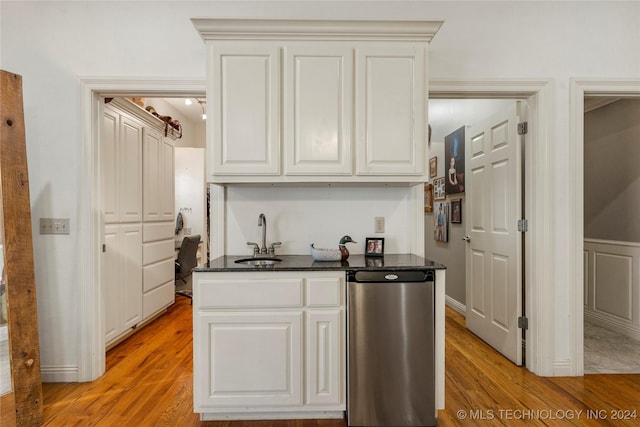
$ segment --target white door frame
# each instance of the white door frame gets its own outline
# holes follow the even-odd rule
[[[573,219],[572,238],[569,243],[570,264],[573,268],[571,276],[574,280],[573,286],[569,286],[569,301],[574,303],[571,309],[571,315],[574,320],[571,326],[571,335],[575,339],[570,348],[572,359],[576,360],[575,375],[584,375],[584,339],[583,335],[584,321],[584,185],[584,97],[594,95],[624,97],[640,97],[640,79],[571,79],[570,90],[570,121],[571,125],[569,155],[570,163],[569,180],[570,214]]]
[[[527,154],[526,173],[536,177],[535,186],[533,179],[526,177],[525,197],[530,230],[525,236],[527,273],[524,283],[535,283],[537,286],[526,286],[526,311],[530,321],[527,333],[526,367],[535,374],[545,376],[553,375],[553,243],[548,238],[552,233],[552,214],[546,207],[551,206],[553,177],[552,162],[549,155],[550,91],[550,80],[501,80],[479,81],[457,80],[433,80],[429,82],[431,94],[438,98],[516,98],[527,99],[530,108],[529,129],[532,141],[531,152]],[[80,285],[79,294],[78,382],[93,381],[105,372],[104,320],[100,265],[99,260],[102,225],[99,180],[100,166],[98,129],[93,125],[99,121],[99,96],[130,96],[191,97],[205,93],[205,80],[166,78],[81,77],[82,139],[79,156],[81,164],[78,213],[79,247],[78,277]]]
[[[529,221],[529,232],[525,233],[525,290],[524,294],[526,315],[529,320],[529,328],[526,332],[526,368],[539,376],[554,376],[554,316],[553,261],[554,244],[550,238],[553,228],[553,217],[548,207],[552,205],[553,185],[553,163],[550,157],[549,138],[551,82],[547,80],[498,80],[482,81],[438,80],[429,81],[429,97],[434,98],[465,98],[488,99],[502,98],[527,100],[529,131],[526,139],[525,174],[525,216]]]
[[[79,327],[78,346],[78,382],[93,381],[105,372],[105,353],[104,316],[102,300],[103,293],[100,266],[100,245],[102,241],[103,220],[101,210],[99,128],[94,125],[100,121],[99,97],[131,96],[164,97],[201,97],[205,90],[205,80],[173,78],[169,79],[151,78],[89,77],[81,79],[81,108],[82,140],[78,157],[80,161],[80,168],[78,216],[78,252],[79,304],[78,323]]]

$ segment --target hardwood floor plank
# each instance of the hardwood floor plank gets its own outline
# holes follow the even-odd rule
[[[447,308],[446,315],[446,409],[439,412],[438,427],[461,426],[611,426],[620,427],[640,425],[640,375],[590,375],[583,377],[551,378],[537,377],[525,369],[517,367],[467,330],[462,316]],[[200,426],[223,427],[345,427],[345,420],[285,420],[200,422],[198,415],[193,413],[192,352],[192,307],[186,298],[178,297],[176,304],[153,323],[107,353],[107,374],[92,383],[72,384],[43,384],[45,426],[106,426],[123,425],[181,427]],[[636,419],[612,420],[611,415],[623,409],[636,410]]]

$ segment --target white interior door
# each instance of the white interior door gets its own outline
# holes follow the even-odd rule
[[[465,164],[467,212],[466,233],[469,238],[466,250],[466,327],[519,366],[522,364],[522,331],[518,326],[518,319],[522,311],[522,235],[517,229],[522,210],[520,138],[517,133],[517,106],[515,102],[513,106],[482,123],[466,128],[466,160]]]

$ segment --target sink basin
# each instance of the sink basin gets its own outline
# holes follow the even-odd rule
[[[236,260],[235,263],[250,265],[257,266],[269,266],[273,265],[282,261],[282,259],[275,258],[259,257],[245,258]]]

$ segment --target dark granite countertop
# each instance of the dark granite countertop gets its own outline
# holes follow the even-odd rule
[[[326,262],[316,261],[309,255],[278,255],[274,257],[283,260],[273,265],[263,266],[256,266],[239,263],[235,263],[236,260],[250,258],[252,256],[224,256],[211,260],[204,266],[195,268],[193,272],[236,272],[259,271],[337,271],[360,270],[377,270],[381,269],[392,271],[419,269],[445,269],[445,266],[425,258],[410,254],[389,254],[382,257],[366,257],[362,255],[351,255],[346,262]]]

